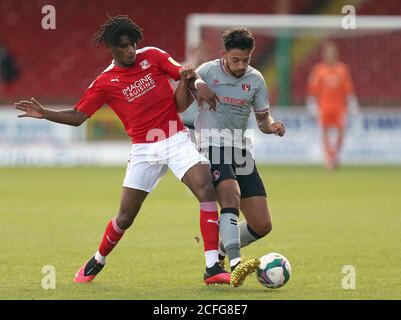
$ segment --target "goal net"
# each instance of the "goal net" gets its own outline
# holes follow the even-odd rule
[[[249,28],[254,35],[256,42],[256,47],[250,64],[263,74],[268,87],[273,116],[285,122],[287,127],[286,144],[276,137],[266,137],[255,129],[255,152],[260,161],[267,163],[321,163],[323,157],[319,131],[316,121],[305,109],[307,93],[307,80],[314,64],[320,61],[322,44],[327,40],[334,42],[338,48],[339,60],[345,63],[349,68],[361,111],[360,116],[349,119],[344,148],[344,162],[354,164],[368,163],[383,164],[393,163],[401,164],[401,144],[397,138],[401,133],[401,16],[355,16],[355,29],[344,29],[345,15],[249,15],[227,14],[194,14],[187,17],[186,39],[187,57],[194,46],[201,43],[208,48],[211,60],[219,57],[222,46],[221,36],[224,30],[234,26],[244,26]],[[183,116],[187,123],[196,116],[197,110],[190,110]],[[256,128],[252,116],[250,127]]]
[[[306,86],[308,75],[313,65],[319,61],[321,45],[326,40],[332,40],[338,47],[340,60],[347,64],[350,70],[361,105],[366,106],[400,106],[401,70],[401,17],[395,16],[355,16],[355,29],[344,29],[346,16],[292,15],[247,15],[225,14],[195,14],[188,17],[186,38],[187,52],[194,46],[201,42],[206,44],[212,57],[218,57],[222,47],[221,38],[222,32],[231,26],[246,26],[252,31],[256,40],[256,47],[252,59],[251,64],[262,72],[268,85],[270,93],[270,100],[273,105],[288,106],[305,104]]]

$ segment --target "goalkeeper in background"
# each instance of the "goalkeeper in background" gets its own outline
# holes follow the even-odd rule
[[[354,88],[348,67],[343,63],[338,60],[338,50],[336,44],[331,41],[326,41],[322,47],[322,61],[316,64],[313,68],[308,80],[308,96],[306,101],[308,110],[318,118],[322,131],[322,137],[324,149],[325,165],[328,170],[332,170],[338,166],[340,153],[344,139],[347,112],[354,114],[358,112],[359,108],[357,99],[354,93]],[[331,128],[335,130],[336,135],[334,143],[330,140],[330,132]]]

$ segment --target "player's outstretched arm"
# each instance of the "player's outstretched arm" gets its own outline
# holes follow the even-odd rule
[[[203,107],[204,102],[208,103],[211,110],[216,110],[216,106],[219,101],[219,99],[215,92],[209,88],[209,87],[199,76],[194,70],[191,65],[184,65],[180,70],[180,80],[174,94],[178,112],[182,112],[186,110],[192,103],[195,97],[200,107]]]
[[[174,96],[177,108],[177,112],[181,113],[185,111],[192,103],[195,100],[189,90],[189,87],[191,80],[195,75],[193,66],[188,64],[183,66],[180,70],[180,80],[176,89],[175,88]]]
[[[209,105],[211,110],[216,110],[217,103],[221,102],[220,101],[218,97],[214,91],[210,89],[206,82],[201,79],[197,73],[195,73],[195,75],[191,80],[190,85],[189,83],[190,89],[193,92],[198,104],[201,108],[203,107],[203,103],[205,102]]]
[[[14,104],[15,108],[26,113],[18,115],[19,118],[26,117],[41,119],[45,119],[50,121],[74,126],[79,126],[89,117],[84,113],[75,109],[70,109],[59,111],[52,110],[45,108],[38,102],[33,98],[29,101],[21,101]]]
[[[273,134],[277,135],[281,137],[284,136],[285,132],[285,127],[284,123],[280,121],[274,122],[274,120],[268,111],[263,113],[255,113],[257,124],[260,130],[264,133],[269,134]]]

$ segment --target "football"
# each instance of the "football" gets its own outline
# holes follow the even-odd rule
[[[261,263],[256,272],[256,276],[258,281],[264,286],[268,288],[279,288],[283,286],[287,283],[290,278],[291,274],[291,267],[289,261],[282,255],[278,253],[270,253],[265,255],[260,258]]]

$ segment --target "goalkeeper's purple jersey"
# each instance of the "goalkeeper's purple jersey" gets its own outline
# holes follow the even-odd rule
[[[236,145],[245,143],[244,133],[247,127],[249,117],[252,112],[261,113],[269,111],[268,93],[265,81],[261,73],[249,65],[246,72],[241,78],[237,78],[227,73],[224,68],[222,58],[202,64],[197,70],[198,74],[219,97],[220,103],[217,104],[216,111],[210,110],[207,105],[203,108],[198,108],[199,112],[195,122],[195,128],[198,146],[202,148],[212,145],[217,146],[221,146],[225,138],[224,146],[229,139]]]

